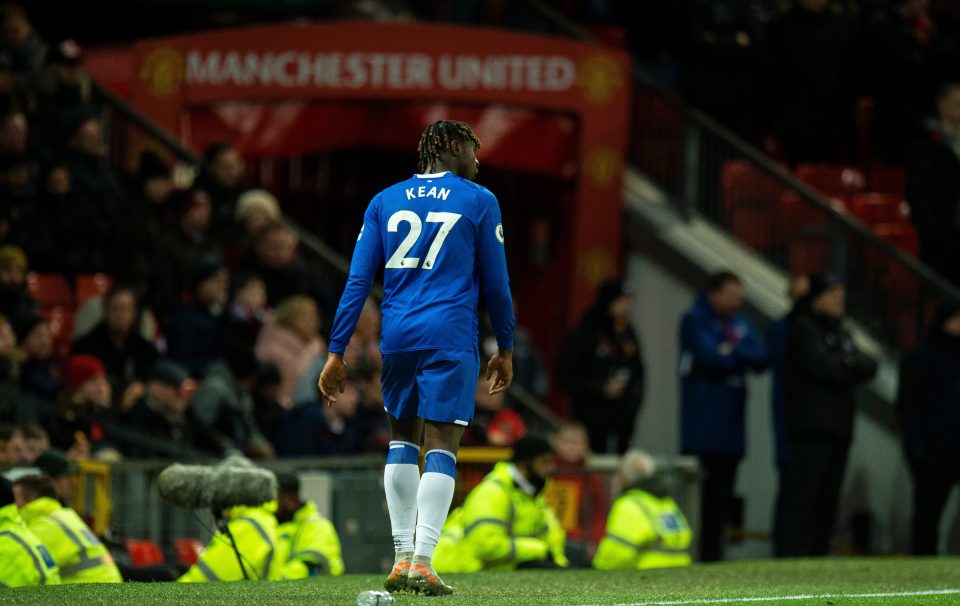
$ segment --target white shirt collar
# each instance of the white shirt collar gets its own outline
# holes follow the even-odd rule
[[[443,171],[439,173],[421,174],[415,174],[416,178],[426,179],[437,178],[443,177],[449,173],[449,171]]]
[[[515,465],[511,464],[509,468],[511,476],[518,487],[526,494],[531,497],[535,497],[537,492],[535,487],[525,478]]]

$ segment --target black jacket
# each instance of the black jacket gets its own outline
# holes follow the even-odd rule
[[[137,401],[127,414],[122,419],[125,428],[143,433],[152,437],[180,443],[213,456],[222,456],[226,450],[217,435],[213,432],[196,416],[191,407],[187,407],[183,414],[178,417],[164,415],[150,403],[147,396]],[[136,444],[126,444],[124,450],[124,455],[136,458],[145,458],[156,457],[169,458],[170,453],[152,450],[149,446]]]
[[[841,322],[818,315],[811,311],[801,311],[791,318],[786,359],[786,433],[788,438],[850,441],[852,437],[856,401],[854,395],[857,388],[876,373],[876,361],[857,349]]]
[[[82,337],[74,344],[73,352],[89,354],[98,358],[104,365],[109,379],[114,390],[114,399],[119,400],[124,390],[132,381],[145,380],[159,356],[157,349],[134,329],[127,339],[122,348],[118,349],[111,338],[105,322],[101,322],[93,331]]]

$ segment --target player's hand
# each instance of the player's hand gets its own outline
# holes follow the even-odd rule
[[[512,350],[498,351],[489,361],[486,372],[486,380],[494,379],[489,389],[489,394],[492,395],[506,390],[512,382],[513,375],[512,362]]]
[[[336,402],[336,393],[343,393],[345,389],[347,377],[347,368],[341,356],[335,353],[330,353],[328,357],[318,382],[318,388],[329,406]]]

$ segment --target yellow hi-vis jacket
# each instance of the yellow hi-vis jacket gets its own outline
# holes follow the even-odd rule
[[[228,530],[233,537],[237,548],[235,552],[229,536],[219,531],[214,535],[200,558],[178,581],[188,582],[243,581],[245,572],[249,580],[281,580],[283,576],[283,567],[286,557],[284,546],[277,537],[277,523],[274,513],[277,503],[271,502],[257,507],[239,506],[228,509],[224,513]],[[239,567],[242,560],[244,568]],[[238,560],[237,550],[241,556]]]
[[[687,566],[692,562],[688,551],[693,536],[686,519],[670,496],[659,497],[638,488],[631,488],[615,500],[607,520],[606,533],[599,545],[593,561],[593,567],[601,570],[622,569],[642,569]]]
[[[0,508],[0,589],[13,587],[61,584],[60,575],[53,557],[32,531],[23,522],[14,503]]]
[[[285,544],[285,551],[289,554],[284,567],[284,579],[299,579],[314,575],[327,575],[338,576],[343,574],[344,566],[341,554],[340,540],[332,523],[321,515],[312,501],[307,501],[294,515],[292,520],[279,525],[277,532],[279,541]]]
[[[570,565],[564,554],[565,533],[543,496],[543,491],[532,497],[518,487],[513,474],[518,473],[512,463],[500,462],[468,496],[462,507],[455,510],[449,515],[432,561],[438,572],[472,572],[482,570],[513,570],[519,564],[530,561],[541,561],[550,558],[559,566]]]
[[[122,577],[106,546],[101,543],[92,531],[74,510],[62,506],[57,500],[47,497],[41,497],[23,506],[19,512],[25,523],[51,554],[59,569],[62,583],[122,583]]]

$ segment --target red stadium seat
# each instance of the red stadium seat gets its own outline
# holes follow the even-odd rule
[[[801,180],[829,196],[842,195],[850,195],[864,191],[866,184],[865,177],[861,171],[851,166],[828,164],[799,164],[796,169],[796,176]]]
[[[872,193],[855,194],[852,199],[850,207],[851,213],[868,225],[907,223],[909,219],[909,209],[902,195],[896,194]]]
[[[794,233],[808,231],[812,228],[826,227],[829,223],[829,214],[810,201],[807,200],[795,191],[786,191],[781,195],[779,210],[781,223],[784,227],[783,232],[788,236]],[[829,200],[834,209],[845,210],[849,204],[847,198],[843,196],[833,196]]]
[[[27,290],[32,299],[43,307],[57,306],[72,307],[74,303],[73,293],[66,279],[61,274],[41,274],[30,272],[27,277]]]
[[[183,564],[187,566],[191,566],[197,562],[204,551],[204,545],[198,540],[191,538],[182,538],[175,541],[175,550],[179,563]]]
[[[742,206],[774,208],[784,188],[779,181],[744,160],[727,160],[723,165],[721,172],[721,191],[724,208],[729,209]]]
[[[918,256],[919,248],[919,238],[916,230],[910,223],[885,223],[872,226],[874,234],[914,257]]]
[[[158,545],[153,541],[145,539],[141,540],[127,539],[126,544],[127,550],[130,552],[132,564],[137,567],[156,565],[160,565],[165,563],[165,559],[163,554]]]
[[[102,273],[96,273],[94,274],[81,274],[76,277],[76,293],[77,305],[81,306],[89,299],[102,296],[110,287],[112,283],[112,279],[108,274]]]
[[[868,189],[873,192],[890,193],[903,195],[906,191],[906,174],[905,169],[901,167],[882,164],[874,164],[869,168],[868,175]]]

